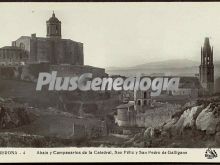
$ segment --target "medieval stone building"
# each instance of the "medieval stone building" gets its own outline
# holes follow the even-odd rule
[[[201,64],[199,68],[200,76],[200,80],[202,87],[203,87],[205,92],[211,94],[214,92],[214,72],[213,55],[213,47],[211,48],[209,40],[210,39],[206,37],[205,40],[204,45],[205,46],[201,47]]]
[[[35,33],[30,36],[22,36],[16,40],[12,42],[12,46],[4,47],[0,49],[0,58],[2,58],[1,63],[2,65],[13,64],[19,64],[19,62],[32,63],[37,63],[46,62],[52,64],[63,64],[80,65],[84,65],[83,44],[69,39],[61,39],[61,22],[56,18],[54,12],[51,18],[46,22],[47,32],[46,37],[37,37]]]
[[[61,36],[61,22],[56,18],[54,13],[53,13],[51,18],[46,22],[47,29],[47,33],[46,37],[37,37],[35,33],[30,36],[22,36],[18,39],[12,42],[12,46],[21,48],[22,49],[28,52],[28,57],[29,57],[27,62],[30,63],[48,62],[51,64],[63,64],[82,65],[84,64],[83,45],[82,43],[78,42],[68,39],[62,39]]]
[[[126,97],[122,99],[123,102],[124,103],[116,107],[117,113],[117,114],[115,117],[115,122],[121,127],[130,127],[137,126],[138,121],[137,116],[142,116],[146,111],[148,109],[151,107],[152,101],[150,94],[150,90],[144,91],[138,90],[136,90],[132,91],[125,91],[123,97]],[[128,102],[125,103],[124,101],[127,100],[128,98]]]
[[[150,93],[151,93],[151,90],[143,91],[139,90],[135,90],[134,93],[134,98],[135,106],[134,104],[135,110],[139,113],[144,113],[146,110],[147,109],[151,106],[152,100]]]
[[[134,108],[134,101],[129,101],[128,103],[124,104],[122,104],[116,107],[117,111],[117,115],[115,117],[115,124],[116,122],[118,126],[123,127],[131,127],[136,126],[136,118],[137,112]]]
[[[61,21],[56,17],[54,11],[52,16],[46,23],[46,37],[37,37],[35,33],[30,36],[22,36],[16,40],[12,42],[12,46],[7,46],[0,49],[0,76],[5,78],[5,68],[7,67],[16,71],[18,67],[22,67],[22,73],[16,74],[18,79],[35,81],[37,78],[39,72],[43,72],[57,71],[59,76],[68,76],[79,75],[83,73],[91,73],[95,76],[106,76],[105,69],[86,65],[84,65],[83,43],[77,42],[70,39],[62,39],[61,26]],[[15,74],[11,76],[6,78],[15,77]],[[41,67],[47,65],[46,69]],[[35,74],[31,73],[28,73],[32,71]],[[4,71],[1,71],[3,67]]]

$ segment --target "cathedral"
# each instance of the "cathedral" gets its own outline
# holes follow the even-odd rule
[[[201,47],[201,63],[199,69],[200,81],[203,88],[205,92],[205,93],[212,94],[214,93],[214,72],[213,55],[213,47],[210,46],[209,38],[207,37],[206,36],[203,47]]]
[[[46,23],[46,37],[37,37],[35,33],[30,36],[22,36],[16,40],[12,42],[12,46],[5,46],[0,49],[0,77],[12,78],[16,77],[18,79],[32,81],[36,81],[39,72],[46,72],[57,71],[59,76],[68,76],[79,75],[85,73],[91,73],[95,76],[106,76],[105,69],[87,65],[84,65],[83,43],[77,42],[70,39],[63,39],[61,31],[61,21],[56,17],[54,11],[51,17]],[[16,73],[19,72],[19,74]]]
[[[68,39],[62,39],[61,26],[61,21],[56,17],[54,11],[52,16],[46,23],[46,30],[47,32],[46,37],[37,37],[35,33],[30,36],[22,36],[16,40],[12,42],[12,46],[7,46],[0,49],[0,65],[18,65],[28,63],[40,63],[45,62],[56,65],[62,64],[79,65],[84,65],[83,43],[78,42]]]

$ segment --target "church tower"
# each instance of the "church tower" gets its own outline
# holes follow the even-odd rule
[[[47,26],[47,38],[50,38],[61,39],[61,21],[60,21],[55,17],[55,13],[53,11],[52,17],[46,22]]]
[[[213,94],[214,90],[214,73],[213,56],[213,47],[210,46],[209,39],[207,36],[205,39],[204,45],[205,46],[201,47],[201,63],[199,68],[200,70],[200,80],[201,84],[204,89],[206,93],[211,94]]]

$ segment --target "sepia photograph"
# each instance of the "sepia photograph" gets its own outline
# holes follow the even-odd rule
[[[0,142],[1,154],[3,148],[64,148],[74,147],[78,149],[86,147],[93,148],[116,148],[121,149],[150,148],[203,149],[203,157],[208,160],[214,159],[219,161],[217,150],[220,146],[220,13],[220,3],[213,2],[197,3],[158,2],[102,3],[69,3],[6,3],[0,3],[0,18],[1,22],[0,41]],[[185,154],[180,151],[170,151],[170,154]],[[45,154],[47,152],[38,150],[36,154]]]

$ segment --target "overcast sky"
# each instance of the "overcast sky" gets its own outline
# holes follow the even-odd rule
[[[200,48],[204,41],[204,37],[211,37],[210,41],[214,48],[214,60],[220,60],[220,3],[170,3],[165,3],[18,3],[0,3],[0,19],[1,23],[0,40],[0,47],[8,45],[11,45],[11,41],[15,40],[23,35],[29,36],[34,33],[41,37],[46,36],[46,22],[51,16],[54,9],[57,18],[62,22],[62,38],[70,39],[84,43],[84,54],[85,64],[100,67],[119,67],[132,66],[149,62],[173,59],[188,59],[198,61],[200,60]]]

